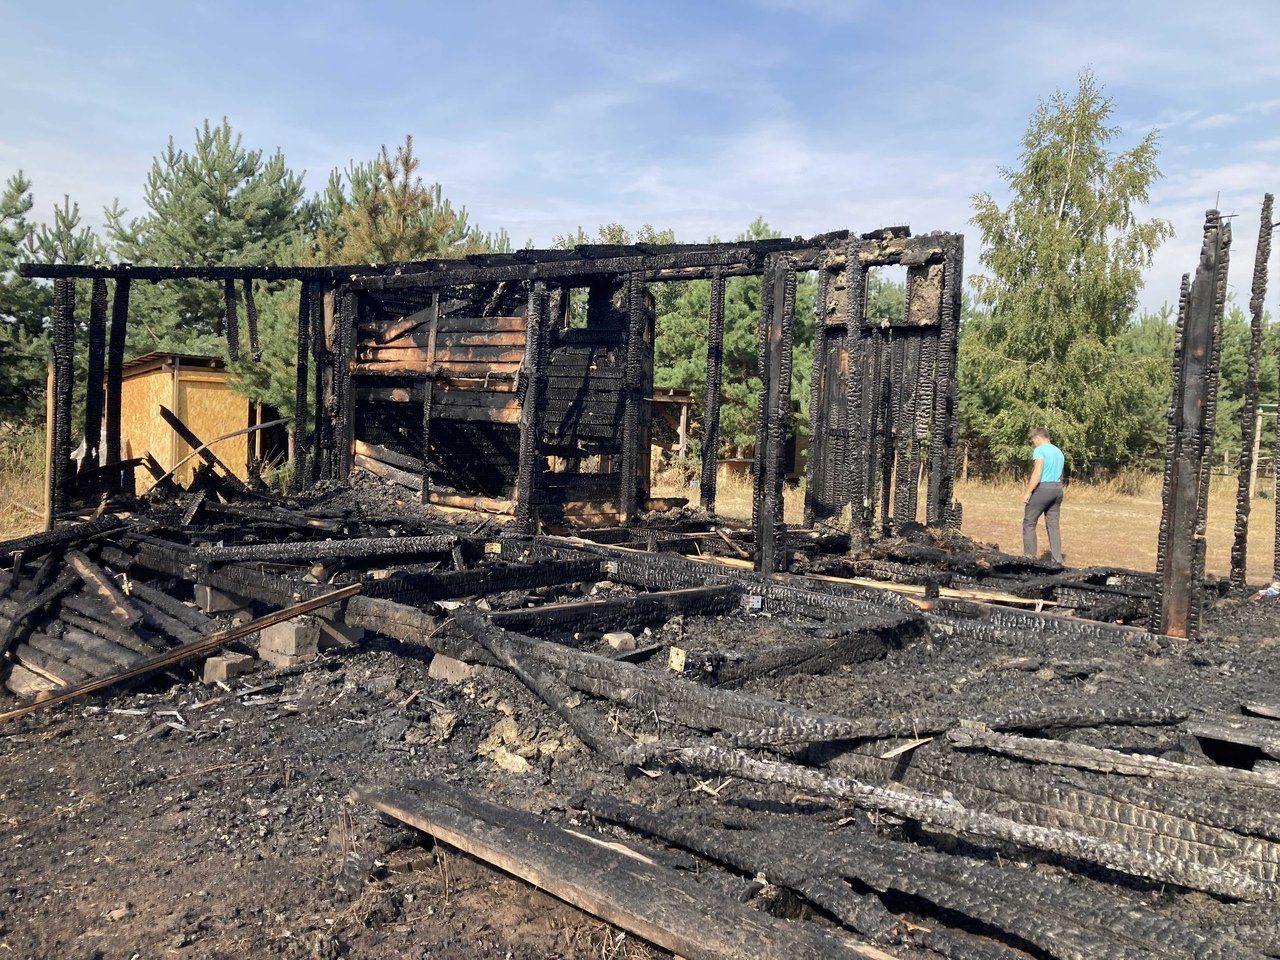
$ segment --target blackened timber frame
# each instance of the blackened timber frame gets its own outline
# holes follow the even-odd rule
[[[107,464],[117,464],[121,458],[122,398],[123,363],[126,344],[128,312],[131,281],[127,276],[115,280],[112,305],[111,324],[107,352],[105,398],[105,459]],[[111,492],[119,492],[122,476],[113,474],[109,481]]]
[[[530,285],[527,314],[525,353],[519,388],[521,408],[518,463],[515,490],[515,522],[519,533],[534,533],[533,499],[537,480],[542,471],[543,458],[540,449],[546,383],[548,294],[545,282],[539,280]]]
[[[756,514],[755,539],[757,546],[757,566],[762,572],[771,573],[785,568],[783,492],[786,441],[791,423],[791,387],[793,342],[797,277],[795,264],[787,257],[777,257],[762,281],[770,293],[768,300],[769,312],[761,317],[763,351],[764,355],[760,415],[763,443],[758,447],[756,458],[760,480],[759,508]]]
[[[88,335],[84,432],[85,456],[81,464],[81,471],[88,471],[101,465],[101,446],[103,433],[105,357],[106,349],[108,292],[105,278],[95,278],[92,283]]]
[[[642,441],[647,444],[647,439],[641,436],[641,405],[644,401],[642,377],[644,367],[642,355],[646,345],[646,303],[647,288],[639,278],[633,276],[627,279],[627,294],[628,322],[625,349],[626,353],[623,389],[623,409],[619,505],[619,511],[622,522],[628,524],[634,520],[637,511],[638,473],[642,459],[639,448]]]
[[[723,272],[717,272],[711,280],[706,361],[706,391],[703,430],[700,497],[702,509],[713,514],[715,510],[717,479],[717,463],[720,434],[720,412],[722,388],[724,341],[724,309],[726,281]]]

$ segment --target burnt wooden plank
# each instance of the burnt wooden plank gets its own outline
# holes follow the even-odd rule
[[[599,558],[541,560],[523,563],[482,566],[464,570],[416,573],[397,572],[386,579],[371,581],[365,585],[364,595],[393,600],[403,603],[420,603],[514,590],[526,590],[578,581],[599,579],[603,560]]]
[[[79,551],[73,549],[66,552],[65,556],[68,563],[85,584],[93,590],[106,606],[115,620],[126,628],[131,628],[141,622],[143,618],[142,614],[116,583],[108,573]]]
[[[490,621],[505,629],[533,635],[538,635],[571,629],[575,631],[638,628],[662,622],[676,615],[712,615],[730,612],[739,606],[740,589],[733,584],[636,594],[635,596],[560,603],[490,614]]]
[[[820,960],[855,950],[869,956],[885,956],[879,951],[868,955],[857,944],[802,921],[783,921],[745,906],[645,858],[624,855],[613,848],[562,829],[523,812],[490,803],[450,785],[423,782],[413,785],[413,791],[359,790],[356,795],[375,808],[538,887],[583,910],[691,960]]]

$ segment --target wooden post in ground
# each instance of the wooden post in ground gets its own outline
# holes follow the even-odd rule
[[[1215,421],[1222,324],[1231,230],[1214,209],[1206,214],[1203,245],[1194,282],[1189,287],[1184,277],[1174,361],[1174,389],[1169,414],[1164,491],[1157,568],[1157,589],[1152,627],[1158,633],[1187,638],[1197,635],[1203,579],[1208,484]]]
[[[1248,523],[1256,481],[1256,466],[1260,428],[1260,414],[1258,406],[1259,369],[1263,332],[1263,307],[1266,291],[1273,216],[1273,194],[1264,195],[1261,213],[1261,221],[1255,257],[1250,304],[1250,342],[1246,367],[1246,380],[1240,417],[1241,445],[1239,460],[1236,510],[1233,542],[1230,561],[1230,582],[1233,587],[1243,587],[1247,574],[1247,553]]]

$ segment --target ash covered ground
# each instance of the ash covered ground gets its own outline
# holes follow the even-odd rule
[[[264,665],[222,688],[201,684],[183,669],[139,687],[21,719],[0,732],[3,779],[0,808],[0,940],[14,957],[338,957],[581,958],[662,956],[666,954],[413,831],[388,823],[349,796],[353,788],[437,778],[561,822],[583,822],[573,800],[587,791],[657,806],[758,810],[763,802],[807,803],[806,812],[828,822],[865,813],[731,778],[709,782],[678,772],[627,775],[590,755],[570,731],[508,673],[485,667],[458,683],[432,679],[424,649],[371,637],[361,645],[328,653],[313,666],[276,673]],[[1011,707],[1124,692],[1181,702],[1210,711],[1236,711],[1243,700],[1276,700],[1280,687],[1280,606],[1226,600],[1206,615],[1206,638],[1196,644],[1153,638],[1118,647],[1079,641],[1009,647],[933,632],[878,660],[820,675],[754,679],[745,689],[852,717],[921,713],[979,717]],[[639,642],[675,644],[697,657],[781,642],[812,626],[801,618],[761,615],[674,620]],[[1242,909],[1207,896],[1142,885],[1125,893],[1183,921],[1243,925],[1260,937],[1280,917],[1272,904]],[[804,908],[754,881],[618,831],[616,836],[732,895],[789,916]],[[1061,737],[1169,755],[1195,749],[1171,727],[1123,727],[1065,732]],[[661,718],[613,707],[609,719],[622,734],[641,739],[665,733]],[[1046,856],[1031,868],[1048,874],[1063,871]],[[1075,876],[1072,882],[1102,886],[1109,878]],[[920,755],[947,747],[933,741],[917,748]],[[899,956],[936,956],[898,946]],[[880,821],[882,831],[908,830]],[[661,653],[647,663],[663,670]]]

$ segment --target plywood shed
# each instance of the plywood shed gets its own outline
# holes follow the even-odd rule
[[[233,388],[233,376],[220,359],[205,356],[152,352],[124,364],[121,394],[122,449],[126,458],[143,456],[149,452],[166,472],[193,451],[162,419],[158,410],[162,404],[174,413],[205,442],[262,421],[262,410]],[[240,479],[247,479],[250,453],[261,456],[260,433],[232,437],[212,444],[211,449]],[[180,483],[187,484],[200,461],[197,457],[182,465],[174,474]],[[152,486],[155,478],[140,466],[135,471],[136,488],[141,494]]]

